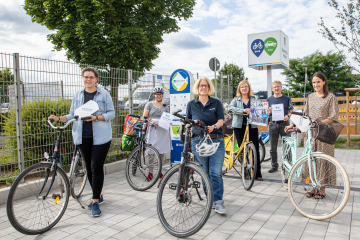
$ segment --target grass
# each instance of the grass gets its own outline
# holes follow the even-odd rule
[[[360,138],[354,138],[350,139],[350,147],[347,146],[347,139],[343,138],[338,138],[336,142],[335,143],[335,148],[350,149],[360,149]]]

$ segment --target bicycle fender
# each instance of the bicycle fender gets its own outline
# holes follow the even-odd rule
[[[158,186],[157,187],[158,189],[162,181],[170,170],[175,167],[179,166],[181,164],[179,163],[178,163],[176,164],[172,167],[169,168],[165,173],[164,175],[163,173],[163,176],[159,182]]]

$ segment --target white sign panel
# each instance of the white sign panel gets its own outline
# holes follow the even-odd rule
[[[267,66],[271,65],[273,69],[284,69],[289,67],[289,37],[280,30],[277,31],[265,32],[261,33],[251,34],[248,35],[248,63],[249,67],[259,70],[263,70],[267,69]]]

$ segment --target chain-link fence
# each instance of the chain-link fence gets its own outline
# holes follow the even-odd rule
[[[1,101],[0,124],[0,184],[11,183],[20,172],[31,165],[44,160],[43,152],[53,152],[53,147],[59,133],[46,125],[48,115],[62,116],[68,114],[74,94],[84,88],[81,73],[82,68],[89,65],[78,64],[68,61],[61,61],[25,56],[17,54],[0,53],[0,97]],[[124,128],[124,120],[127,114],[142,114],[145,104],[153,99],[152,90],[155,86],[165,88],[164,104],[170,104],[170,75],[162,75],[101,66],[91,66],[96,68],[100,75],[98,82],[98,87],[108,90],[112,97],[115,109],[115,118],[112,122],[113,138],[106,162],[110,162],[126,158],[126,154],[120,150],[120,143]],[[67,167],[70,163],[74,149],[71,132],[71,127],[63,132],[61,150],[63,167]],[[232,97],[231,87],[227,76],[221,76],[216,85],[216,97],[227,103]],[[208,76],[209,80],[214,78]]]

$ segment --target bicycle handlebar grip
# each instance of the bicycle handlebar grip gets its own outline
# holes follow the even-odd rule
[[[182,111],[180,110],[173,112],[172,114],[177,117],[183,119],[184,119],[184,116],[183,116],[178,113]]]
[[[49,120],[52,124],[55,120],[53,119],[49,119]]]
[[[92,118],[92,116],[88,116],[86,117],[82,117],[81,120],[88,120]]]
[[[305,114],[302,112],[294,112],[294,110],[291,114],[302,116]]]
[[[129,116],[134,117],[141,118],[141,115],[137,115],[129,114]]]

